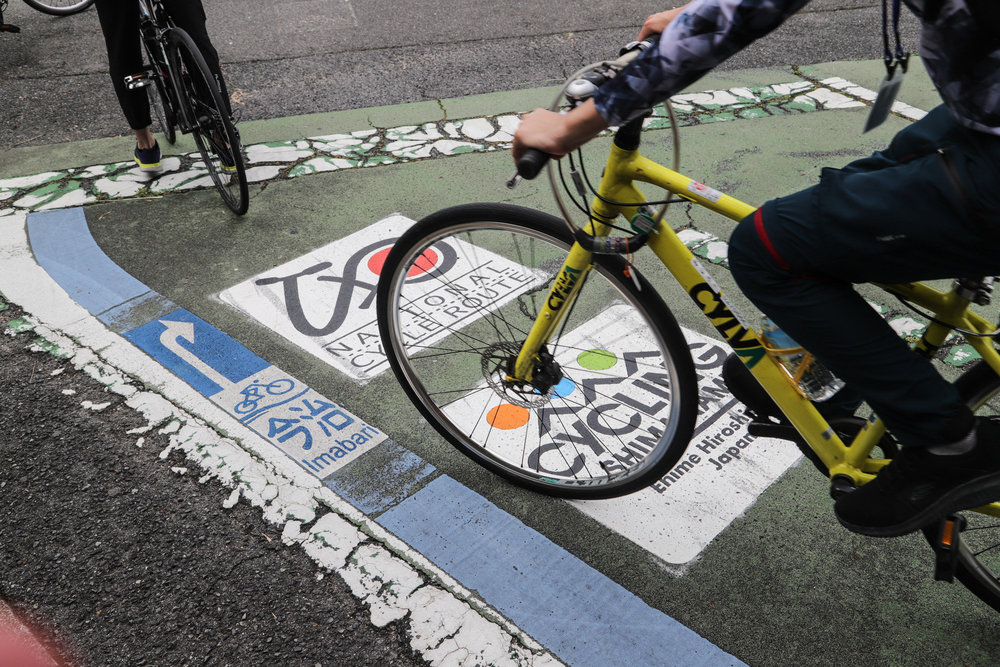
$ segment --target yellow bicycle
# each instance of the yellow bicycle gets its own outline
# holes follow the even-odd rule
[[[549,177],[564,219],[521,207],[488,203],[450,207],[420,220],[397,241],[384,266],[378,288],[378,318],[384,348],[396,376],[414,404],[443,437],[474,461],[514,483],[546,494],[572,498],[607,498],[634,492],[660,479],[678,464],[691,439],[698,411],[699,389],[691,351],[673,314],[653,285],[634,266],[633,252],[648,247],[729,345],[780,411],[776,417],[751,408],[750,433],[791,439],[829,480],[834,497],[871,480],[897,449],[877,416],[825,418],[725,295],[705,267],[663,219],[671,201],[692,202],[738,222],[756,209],[643,156],[639,151],[643,122],[641,118],[617,129],[599,184],[593,186],[581,161],[569,157],[549,166]],[[970,307],[988,299],[992,278],[959,279],[946,291],[920,282],[878,286],[924,313],[930,322],[916,348],[932,356],[954,331],[963,336],[982,358],[955,382],[976,413],[1000,415],[1000,355],[992,342],[999,329]],[[923,529],[937,553],[936,578],[950,580],[956,576],[985,601],[1000,611],[1000,503],[993,503]],[[612,76],[632,58],[632,54],[591,66],[570,78],[552,108],[584,100],[586,90]],[[636,184],[647,183],[668,191],[667,199],[651,203]],[[582,228],[573,223],[572,203],[583,210],[586,221]],[[521,170],[538,172],[541,160]]]

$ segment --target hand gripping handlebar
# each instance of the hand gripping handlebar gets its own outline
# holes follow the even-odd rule
[[[554,111],[558,109],[564,97],[569,101],[571,107],[575,107],[591,97],[599,87],[612,79],[628,64],[655,41],[658,35],[653,35],[641,41],[635,41],[625,46],[617,59],[589,66],[570,78],[557,97],[551,108]],[[524,179],[530,180],[535,178],[552,156],[538,149],[528,148],[517,162],[517,174]]]

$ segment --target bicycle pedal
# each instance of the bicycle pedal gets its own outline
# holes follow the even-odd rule
[[[845,475],[836,475],[831,479],[830,492],[830,497],[836,500],[854,491],[856,487],[853,479]]]
[[[149,71],[141,73],[125,76],[124,81],[128,89],[132,90],[133,89],[144,88],[152,84],[152,77]]]
[[[960,533],[965,529],[966,521],[964,516],[953,514],[941,519],[933,546],[936,555],[935,564],[934,579],[940,581],[953,582],[958,560],[958,546]]]
[[[0,24],[0,32],[18,33],[21,31],[19,27],[15,25],[9,24]]]

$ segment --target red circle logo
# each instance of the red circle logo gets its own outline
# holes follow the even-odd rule
[[[437,253],[429,247],[414,263],[408,272],[407,277],[413,277],[430,271],[438,263],[439,257]],[[374,254],[368,261],[367,265],[370,271],[376,275],[380,275],[387,257],[392,248],[386,248]]]

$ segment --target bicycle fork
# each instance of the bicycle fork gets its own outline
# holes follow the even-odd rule
[[[530,386],[544,394],[563,377],[546,345],[564,320],[592,267],[592,254],[575,243],[567,258],[554,279],[553,284],[517,356],[510,360],[505,380],[512,385]]]
[[[575,242],[556,276],[540,311],[517,356],[510,360],[505,381],[513,385],[530,386],[544,394],[563,377],[546,346],[571,311],[576,298],[594,264],[594,254]],[[585,230],[586,235],[594,237],[607,237],[613,228],[600,220],[613,220],[618,214],[619,210],[604,210],[599,199],[595,204],[595,210]]]

